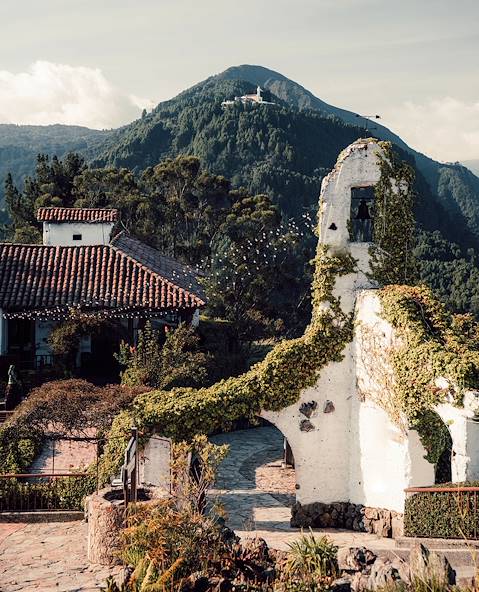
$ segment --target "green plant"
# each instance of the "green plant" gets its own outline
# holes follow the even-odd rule
[[[460,407],[465,389],[479,387],[479,336],[477,323],[468,315],[453,315],[434,297],[429,289],[423,286],[387,286],[379,292],[382,306],[382,315],[393,327],[399,339],[395,347],[390,351],[390,360],[394,373],[394,382],[386,410],[392,409],[406,417],[410,426],[417,430],[428,453],[428,461],[437,463],[447,442],[446,426],[436,418],[431,425],[431,413],[436,405],[448,399]],[[437,378],[445,378],[449,383],[449,387],[438,387]],[[385,405],[386,397],[377,403]],[[397,422],[397,416],[391,418]]]
[[[413,212],[415,198],[414,189],[415,172],[412,166],[398,159],[390,142],[380,142],[382,153],[378,154],[381,176],[375,187],[373,241],[370,249],[372,277],[377,280],[380,285],[397,284],[411,284],[417,281],[418,274],[417,262],[414,255],[415,239],[415,220]]]
[[[298,589],[309,590],[323,590],[334,578],[338,577],[339,572],[337,558],[338,548],[325,536],[315,537],[311,531],[309,535],[302,534],[298,540],[288,544],[289,549],[289,553],[283,573],[283,581],[288,582],[287,588],[291,591],[291,585],[296,584]]]
[[[167,331],[165,343],[161,345],[159,332],[153,328],[148,320],[143,330],[138,331],[138,341],[136,346],[132,346],[123,341],[120,346],[120,352],[115,356],[125,368],[121,375],[122,383],[129,386],[146,385],[167,390],[181,386],[195,386],[201,384],[207,375],[207,368],[210,358],[207,354],[200,350],[200,340],[194,328],[183,323],[175,329]]]
[[[321,368],[332,361],[342,361],[344,347],[352,338],[352,314],[343,312],[339,299],[332,294],[336,278],[354,271],[354,261],[349,254],[331,254],[326,245],[318,244],[312,290],[314,308],[311,322],[301,338],[282,341],[267,354],[264,360],[256,364],[245,374],[219,382],[207,388],[175,388],[169,391],[153,391],[136,399],[130,410],[114,420],[110,434],[113,442],[107,444],[100,466],[103,481],[118,471],[124,448],[128,439],[128,427],[134,424],[143,432],[148,433],[156,430],[177,441],[190,440],[196,435],[210,433],[237,419],[257,416],[262,409],[279,410],[295,402],[298,398],[302,389],[314,385]]]
[[[146,391],[145,387],[124,387],[117,385],[108,385],[104,387],[98,387],[84,380],[70,379],[45,383],[30,392],[27,398],[16,409],[11,418],[0,427],[0,472],[25,472],[40,452],[44,441],[47,436],[77,435],[83,431],[94,429],[100,434],[108,430],[113,419],[141,393]]]
[[[48,342],[54,355],[59,356],[63,361],[65,365],[65,372],[71,371],[75,366],[75,359],[80,345],[80,341],[82,336],[97,334],[107,326],[110,322],[94,314],[86,314],[75,308],[70,308],[67,317],[55,326],[48,337]]]
[[[479,539],[479,514],[477,510],[475,498],[477,493],[460,492],[459,490],[451,492],[427,492],[415,493],[406,499],[404,518],[404,530],[406,536],[461,539]],[[468,482],[464,483],[444,483],[435,487],[459,488],[465,486],[479,487],[479,482]]]

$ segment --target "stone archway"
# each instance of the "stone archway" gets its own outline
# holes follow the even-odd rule
[[[293,467],[284,467],[284,434],[270,422],[262,421],[262,426],[214,435],[209,440],[219,444],[228,444],[230,448],[229,454],[220,466],[216,483],[209,495],[212,500],[217,499],[225,508],[227,525],[242,536],[254,533],[268,541],[273,540],[277,534],[290,529],[291,508],[295,501],[295,473]]]

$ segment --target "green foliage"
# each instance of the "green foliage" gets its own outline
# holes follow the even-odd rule
[[[136,396],[145,391],[145,388],[131,388],[114,385],[98,387],[82,380],[62,380],[46,383],[32,391],[26,400],[17,407],[12,417],[0,427],[0,462],[1,472],[26,472],[40,451],[47,435],[58,436],[81,433],[85,430],[96,429],[99,433],[104,432],[110,427],[113,418],[129,405]]]
[[[61,321],[53,328],[48,337],[48,342],[53,354],[60,357],[65,363],[67,371],[71,371],[75,366],[76,356],[79,351],[81,336],[91,336],[97,334],[108,326],[109,322],[94,314],[86,314],[75,308],[71,308],[68,313],[67,317]]]
[[[414,256],[415,236],[415,220],[413,212],[414,200],[413,188],[415,176],[413,167],[404,162],[399,160],[390,143],[383,142],[379,143],[385,154],[379,156],[381,175],[375,187],[373,240],[373,244],[370,248],[372,276],[377,280],[380,285],[395,284],[411,284],[417,280],[417,264]]]
[[[13,176],[13,182],[18,185],[22,183],[24,179],[33,176],[35,169],[35,161],[39,152],[50,156],[57,155],[60,159],[70,152],[81,152],[83,156],[88,157],[96,153],[105,139],[112,132],[106,131],[94,130],[79,126],[53,125],[44,126],[0,124],[0,178],[2,182],[10,171]],[[4,192],[0,186],[0,203],[3,202]]]
[[[223,177],[210,174],[201,166],[198,157],[184,156],[165,160],[137,175],[125,168],[90,169],[77,154],[69,154],[64,160],[50,159],[42,155],[38,156],[36,176],[26,181],[21,192],[16,188],[11,178],[7,179],[7,206],[12,222],[7,229],[9,238],[15,241],[41,242],[41,225],[34,216],[39,206],[58,205],[69,207],[103,207],[120,209],[121,225],[141,240],[178,260],[203,269],[208,275],[206,287],[212,313],[233,321],[237,329],[237,339],[251,339],[279,334],[299,334],[306,324],[309,313],[307,296],[309,281],[307,262],[310,258],[311,245],[302,239],[299,228],[291,229],[281,220],[280,211],[266,195],[249,196],[244,190],[232,190],[230,182]],[[304,306],[297,307],[296,302],[304,302]]]
[[[207,574],[220,572],[224,562],[233,559],[232,539],[225,537],[215,506],[204,512],[204,499],[207,491],[214,481],[219,463],[223,460],[227,451],[227,446],[217,446],[207,441],[207,437],[198,437],[189,446],[185,443],[175,446],[172,467],[172,496],[166,499],[131,506],[126,521],[127,527],[122,533],[122,544],[120,556],[124,564],[132,566],[134,571],[126,587],[128,591],[149,590],[180,589],[185,578],[196,572]],[[199,460],[200,473],[193,475],[190,471],[189,460],[190,456]]]
[[[290,589],[292,584],[296,584],[295,589],[301,589],[309,591],[322,590],[326,588],[329,583],[338,576],[339,572],[337,561],[337,554],[338,548],[325,536],[315,537],[312,532],[308,535],[302,534],[300,538],[292,543],[288,544],[289,552],[284,573],[285,578],[288,582],[288,589]]]
[[[405,414],[411,426],[417,428],[427,450],[430,462],[436,463],[444,449],[445,435],[443,430],[431,430],[430,413],[434,406],[444,401],[447,396],[452,397],[457,405],[461,405],[464,389],[479,387],[479,335],[478,326],[469,315],[453,315],[434,297],[429,289],[423,286],[416,287],[406,286],[387,286],[379,292],[382,305],[382,313],[385,319],[392,324],[400,340],[398,346],[390,353],[395,376],[394,391],[392,395],[395,409]],[[435,382],[441,376],[450,382],[451,387],[447,389],[440,389]]]
[[[123,384],[131,386],[142,385],[168,390],[174,387],[191,386],[196,386],[204,382],[208,372],[209,356],[199,349],[200,339],[192,326],[181,323],[175,330],[169,330],[166,334],[166,341],[161,345],[158,331],[154,330],[148,320],[143,330],[138,331],[138,341],[136,346],[131,346],[123,341],[120,346],[120,352],[116,359],[126,368],[121,376]]]
[[[405,506],[404,523],[405,536],[441,538],[474,539],[479,538],[479,515],[475,506],[475,496],[474,492],[464,493],[457,492],[423,493],[416,493],[407,498]],[[465,483],[444,483],[437,486],[456,488],[465,486],[478,487],[479,482],[467,482]]]
[[[129,415],[125,413],[114,420],[110,434],[113,444],[108,444],[100,465],[103,480],[107,481],[111,475],[117,473],[130,427],[133,423],[144,433],[156,431],[177,441],[189,440],[197,434],[207,434],[239,418],[256,416],[262,409],[277,411],[295,402],[299,397],[301,390],[315,384],[320,370],[329,362],[342,360],[344,347],[352,338],[352,315],[343,313],[338,300],[332,293],[336,277],[350,273],[354,270],[354,263],[350,256],[330,255],[326,246],[318,245],[312,291],[315,308],[311,322],[302,337],[280,342],[263,360],[252,367],[248,372],[237,377],[221,381],[207,388],[176,388],[169,391],[153,391],[136,399]],[[123,446],[119,444],[123,437]]]
[[[308,252],[298,233],[281,222],[279,211],[265,194],[237,200],[229,211],[215,244],[215,248],[211,258],[210,272],[205,283],[208,299],[208,309],[212,315],[231,321],[239,340],[243,343],[266,337],[282,335],[289,332],[299,334],[306,325],[310,315],[309,297],[310,269],[307,264]],[[298,301],[304,306],[297,306]]]
[[[24,511],[30,509],[60,510],[83,511],[84,498],[95,490],[96,485],[93,477],[73,477],[60,477],[51,482],[45,481],[23,482],[16,479],[0,480],[0,502],[8,499],[8,511]]]
[[[419,232],[415,253],[419,265],[420,281],[431,287],[435,295],[441,299],[452,311],[462,313],[470,312],[479,319],[479,270],[477,266],[478,261],[476,253],[473,249],[464,250],[457,244],[446,241],[440,233],[436,232]]]

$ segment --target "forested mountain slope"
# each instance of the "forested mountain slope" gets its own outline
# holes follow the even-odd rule
[[[212,77],[186,90],[173,99],[160,103],[151,113],[117,130],[102,132],[62,126],[49,126],[54,137],[41,137],[39,128],[18,128],[18,154],[11,150],[10,161],[2,161],[0,171],[11,170],[16,181],[34,167],[34,152],[64,154],[68,149],[80,152],[96,167],[126,167],[138,173],[166,158],[182,154],[196,156],[209,172],[231,179],[234,188],[242,186],[251,194],[267,193],[286,218],[315,213],[322,178],[333,167],[339,152],[357,138],[372,135],[393,141],[402,157],[415,165],[417,171],[416,190],[419,198],[416,213],[421,233],[418,249],[423,260],[422,275],[424,280],[452,299],[450,304],[465,311],[470,305],[479,315],[479,291],[475,251],[479,250],[479,180],[470,170],[458,164],[441,164],[411,149],[398,136],[376,123],[374,131],[366,130],[366,121],[353,113],[328,105],[298,84],[275,72],[258,66],[238,66]],[[238,104],[225,108],[220,105],[223,100],[254,91],[258,84],[266,90],[265,99],[275,102],[274,106],[249,107]],[[0,126],[0,151],[5,142],[1,134],[15,134],[15,126]],[[36,141],[28,144],[30,152],[23,152],[22,142],[28,142],[29,129],[36,134]],[[460,295],[460,286],[464,286],[464,294]],[[67,140],[62,135],[68,129]]]
[[[26,125],[0,124],[0,205],[3,201],[4,190],[3,182],[8,173],[11,173],[15,183],[20,184],[26,176],[32,175],[35,170],[37,154],[42,153],[62,157],[70,151],[80,152],[87,157],[93,155],[98,149],[100,145],[108,135],[109,131],[100,131],[78,126],[58,125],[41,126],[37,125]]]

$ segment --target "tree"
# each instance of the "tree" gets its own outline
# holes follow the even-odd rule
[[[166,390],[180,386],[200,386],[207,376],[207,367],[209,360],[209,356],[200,350],[199,338],[192,327],[181,323],[175,330],[170,330],[166,335],[165,343],[161,345],[159,332],[153,329],[151,323],[147,322],[144,329],[139,331],[137,345],[133,346],[125,342],[121,342],[120,351],[116,359],[126,368],[122,374],[122,383],[131,386],[144,385]]]

